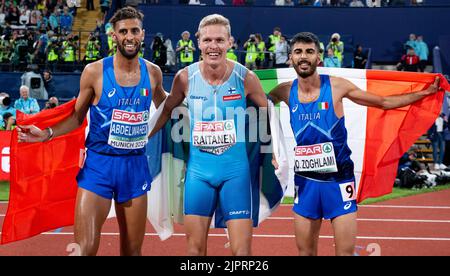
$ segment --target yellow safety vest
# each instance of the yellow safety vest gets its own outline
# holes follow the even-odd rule
[[[258,55],[258,59],[261,61],[264,61],[265,57],[264,48],[265,48],[265,44],[262,40],[257,46],[260,52]]]
[[[233,49],[231,48],[227,50],[227,52],[226,57],[231,60],[237,61],[237,57]]]
[[[47,59],[50,62],[56,61],[58,60],[58,56],[55,52],[55,49],[53,48],[51,48],[48,54]]]
[[[108,56],[111,56],[115,54],[117,50],[116,44],[113,40],[111,36],[108,36]],[[112,49],[113,49],[113,51],[109,51]]]
[[[95,42],[91,41],[88,41],[86,49],[86,60],[97,60],[98,58],[99,52],[97,48],[95,46]]]
[[[75,50],[73,46],[69,46],[69,43],[66,41],[63,42],[64,52],[64,61],[67,62],[71,62],[75,61]]]
[[[255,62],[258,55],[257,48],[255,44],[249,44],[251,45],[247,46],[247,51],[245,61],[247,63],[251,63]]]
[[[180,52],[180,61],[183,63],[193,62],[193,51],[190,49],[186,51],[183,48]],[[185,47],[187,46],[192,47],[193,43],[192,40],[187,41],[181,40],[180,39],[178,43],[181,47]]]
[[[280,42],[280,36],[270,35],[269,38],[272,45],[268,50],[268,51],[273,52],[275,52],[276,46],[276,44],[279,40]]]

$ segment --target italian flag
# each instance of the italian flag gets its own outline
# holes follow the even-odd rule
[[[358,202],[370,197],[382,196],[391,192],[395,178],[399,159],[413,144],[417,139],[427,131],[441,111],[444,93],[440,92],[423,99],[411,105],[391,110],[383,110],[376,108],[362,106],[344,98],[344,110],[345,122],[348,133],[348,144],[352,151],[351,158],[355,165],[356,186],[358,191]],[[345,78],[363,90],[383,96],[407,93],[424,90],[433,82],[437,74],[368,70],[318,67],[318,73]],[[295,70],[291,68],[256,71],[266,93],[280,83],[293,80],[297,77]],[[285,104],[280,103],[280,119],[288,150],[294,148],[295,142],[291,128],[289,110]],[[288,152],[289,158],[290,178],[287,194],[293,196],[293,155]],[[440,84],[446,91],[450,90],[450,86],[441,74],[441,80]],[[328,109],[328,103],[320,102],[319,109]]]
[[[140,93],[141,96],[148,96],[149,94],[149,90],[146,88],[141,88]]]
[[[329,106],[328,103],[329,102],[319,102],[318,105],[318,109],[321,110],[327,110]]]

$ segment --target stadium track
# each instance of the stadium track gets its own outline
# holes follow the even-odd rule
[[[356,250],[356,255],[443,255],[450,256],[450,189],[443,191],[428,193],[386,201],[370,205],[359,205]],[[270,218],[262,223],[254,232],[252,251],[255,256],[262,256],[297,255],[294,237],[291,206],[282,204]],[[68,255],[67,246],[73,242],[73,227],[66,227],[55,231],[44,233],[29,239],[0,246],[0,256],[9,255]],[[160,255],[173,256],[185,255],[187,250],[183,227],[175,225],[175,235],[163,242],[157,236],[151,225],[148,223],[142,251],[143,255]],[[118,228],[115,218],[107,220],[103,228],[101,242],[98,255],[119,255],[119,241]],[[208,249],[208,255],[230,255],[230,250],[226,247],[227,239],[223,229],[212,229],[210,233]],[[320,232],[319,249],[319,255],[334,255],[333,235],[330,221],[324,221]],[[0,225],[2,225],[8,204],[4,202],[0,204]]]

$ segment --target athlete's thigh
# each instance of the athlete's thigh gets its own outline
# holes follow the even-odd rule
[[[301,216],[302,215],[294,214],[294,224],[295,232],[297,240],[302,241],[313,241],[318,239],[319,234],[321,226],[322,220],[321,218],[317,219],[313,219]]]
[[[106,219],[109,212],[111,204],[111,200],[100,196],[90,191],[86,190],[82,188],[78,188],[77,196],[76,200],[75,217],[75,230],[78,237],[83,238],[85,237],[90,238],[94,238],[91,234],[97,235],[100,233],[102,225]]]
[[[251,219],[232,219],[227,221],[227,226],[230,243],[233,254],[246,255],[251,255],[251,245],[253,229],[253,224]]]
[[[219,193],[220,201],[220,207],[224,216],[225,221],[237,219],[252,219],[252,194],[250,176],[248,168],[240,172],[235,174],[231,177],[222,183]]]
[[[212,185],[205,179],[200,175],[195,173],[188,169],[186,174],[184,202],[184,215],[192,215],[204,217],[212,217],[216,207],[217,203],[218,193],[217,188]]]
[[[190,239],[197,242],[206,243],[207,235],[209,231],[210,226],[212,217],[208,217],[195,215],[185,215],[184,217],[184,221],[185,231],[187,235],[188,240]]]
[[[318,246],[319,236],[322,220],[321,218],[317,219],[313,219],[309,218],[296,214],[294,214],[294,221],[296,242],[300,255],[306,255],[308,256],[317,255],[318,250]]]
[[[336,248],[336,255],[351,255],[354,253],[354,249],[356,241],[357,227],[357,223],[356,219],[358,213],[354,212],[352,213],[348,213],[344,215],[339,216],[332,219],[332,224],[334,232]]]
[[[144,194],[139,197],[133,198],[126,202],[122,203],[116,203],[115,206],[117,218],[121,232],[122,238],[129,243],[133,243],[137,245],[141,245],[145,234],[145,230],[147,214],[147,194]]]

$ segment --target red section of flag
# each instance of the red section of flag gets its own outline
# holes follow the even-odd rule
[[[84,150],[86,120],[81,127],[67,134],[44,143],[18,143],[17,130],[13,131],[11,143],[11,181],[9,205],[3,225],[1,243],[3,244],[31,237],[40,233],[68,225],[73,225],[74,219],[75,202],[77,190],[76,176],[79,170],[80,151]],[[71,115],[74,109],[75,100],[53,109],[43,111],[33,116],[25,115],[17,110],[17,121],[19,125],[35,125],[42,129],[55,124]]]
[[[391,110],[384,110],[376,108],[368,108],[366,134],[366,143],[364,157],[364,165],[359,190],[358,203],[366,198],[382,196],[391,192],[395,178],[400,157],[408,150],[417,139],[429,129],[441,111],[444,93],[438,92],[423,99],[411,105]],[[424,90],[434,82],[436,74],[432,74],[367,70],[367,91],[383,96],[408,93]],[[450,90],[450,86],[442,75],[438,75],[441,79],[440,86],[446,90]]]
[[[10,143],[11,139],[12,131],[0,131],[0,145],[1,159],[0,166],[1,164],[0,173],[0,181],[9,181],[10,177]]]

